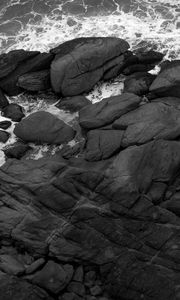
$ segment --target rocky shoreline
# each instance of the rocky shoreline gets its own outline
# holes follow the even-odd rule
[[[179,192],[180,170],[180,61],[163,61],[164,54],[152,50],[148,51],[141,49],[132,52],[128,43],[120,38],[80,38],[66,42],[46,53],[35,51],[16,50],[0,55],[0,108],[2,113],[8,120],[0,122],[0,142],[5,143],[10,135],[6,130],[16,121],[14,132],[18,141],[4,150],[7,160],[0,170],[0,300],[97,300],[141,300],[180,300],[180,207]],[[60,100],[56,107],[73,113],[78,111],[78,119],[74,126],[70,126],[52,114],[40,110],[25,117],[22,107],[16,103],[9,103],[8,96],[15,96],[24,91],[33,95],[40,92],[46,93],[50,91]],[[101,80],[108,81],[120,75],[125,75],[124,88],[122,95],[112,96],[93,104],[86,98],[86,94]],[[24,159],[30,149],[30,143],[56,145],[62,145],[61,149],[53,155],[36,160]],[[158,65],[160,70],[156,75],[148,72]],[[74,146],[69,145],[74,140]]]

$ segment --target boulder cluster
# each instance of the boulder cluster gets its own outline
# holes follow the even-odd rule
[[[130,51],[128,43],[120,38],[106,38],[80,38],[66,42],[46,53],[32,51],[16,50],[0,56],[0,107],[2,114],[16,123],[14,132],[18,139],[16,143],[5,150],[7,161],[0,169],[0,294],[3,300],[149,300],[180,300],[180,129],[180,61],[163,61],[163,54],[153,51]],[[39,111],[26,117],[20,105],[10,103],[5,95],[14,96],[24,91],[34,93],[51,90],[62,98],[56,107],[72,112],[79,111],[78,124],[71,127],[54,115],[44,111]],[[112,79],[121,74],[125,75],[124,90],[121,95],[113,96],[93,104],[85,97],[98,81]],[[36,144],[48,144],[61,145],[62,149],[54,155],[36,160],[22,158],[29,149],[32,142]],[[0,121],[0,140],[5,143],[10,135],[6,130],[11,125],[11,121]],[[160,69],[159,74],[155,75],[149,73],[158,64]],[[72,148],[69,144],[74,138],[76,142]]]

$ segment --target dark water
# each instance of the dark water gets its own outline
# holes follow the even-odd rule
[[[106,36],[111,35],[126,38],[132,45],[136,45],[140,42],[145,41],[152,46],[152,44],[156,44],[173,57],[179,56],[180,40],[180,0],[112,0],[0,0],[0,34],[1,52],[22,47],[28,49],[48,50],[52,46],[74,37],[99,35]]]

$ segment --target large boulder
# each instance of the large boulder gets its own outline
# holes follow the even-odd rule
[[[50,74],[49,70],[41,70],[43,71],[32,72],[22,75],[18,78],[18,80],[17,85],[22,88],[28,91],[33,92],[41,91],[46,90],[50,88]]]
[[[8,105],[9,103],[8,99],[7,98],[4,94],[0,88],[0,109],[2,109]]]
[[[127,77],[124,82],[124,92],[133,93],[140,96],[140,95],[144,95],[148,93],[149,92],[149,88],[156,76],[149,73],[143,72],[137,72],[132,75]]]
[[[88,129],[93,129],[101,127],[110,124],[124,114],[125,114],[130,111],[135,109],[138,107],[141,100],[139,96],[129,93],[124,93],[124,94],[103,99],[101,102],[96,103],[92,105],[89,105],[82,109],[79,113],[79,122],[82,127]]]
[[[129,44],[125,41],[121,39],[112,37],[105,38],[99,37],[101,38],[88,38],[76,39],[65,43],[52,50],[52,52],[57,54],[51,65],[51,82],[53,90],[57,93],[59,93],[65,96],[73,96],[81,94],[81,93],[90,91],[95,84],[101,79],[103,78],[103,75],[116,66],[119,65],[118,69],[112,72],[112,75],[108,74],[106,79],[109,79],[117,75],[119,71],[120,66],[124,64],[124,59],[120,57],[128,50]]]
[[[49,294],[47,293],[42,289],[32,284],[27,282],[27,281],[14,276],[10,276],[4,273],[0,274],[0,293],[3,300],[28,300],[26,299],[33,300],[53,300]]]
[[[157,77],[153,82],[151,86],[150,87],[150,91],[154,93],[159,96],[166,96],[180,97],[180,62],[177,61],[176,63],[173,62],[168,64],[166,67],[164,67]]]
[[[41,52],[37,51],[26,51],[22,49],[17,49],[19,50],[14,50],[7,53],[4,53],[0,55],[0,79],[1,79],[7,76],[16,69],[18,65],[22,63],[23,61],[27,60],[36,56]]]
[[[123,137],[124,131],[118,130],[100,130],[96,129],[98,130],[90,130],[87,135],[87,141],[86,145],[85,156],[86,160],[91,161],[97,161],[109,158],[120,150],[122,137]]]
[[[80,95],[78,96],[63,98],[56,104],[56,107],[63,110],[73,112],[71,113],[76,112],[80,110],[84,107],[91,104],[91,101],[86,98],[85,96]]]
[[[46,291],[54,298],[61,298],[61,287],[63,294],[67,292],[66,286],[69,270],[72,276],[72,267],[65,270],[65,265],[72,265],[76,268],[79,264],[90,270],[92,266],[99,269],[103,287],[112,299],[131,299],[178,300],[179,295],[180,269],[179,247],[180,221],[171,205],[163,205],[166,193],[178,192],[179,186],[180,142],[158,140],[139,146],[129,147],[110,159],[98,162],[88,162],[80,158],[64,160],[58,155],[47,159],[18,161],[10,158],[0,169],[0,206],[0,228],[2,251],[6,251],[12,247],[23,261],[29,254],[35,261],[40,258],[46,258],[45,266],[40,265],[40,270],[35,269],[33,275],[22,277],[13,277],[13,285],[8,275],[0,276],[0,291],[5,299],[45,299]],[[30,289],[32,294],[37,292],[36,298],[30,297]],[[155,195],[158,196],[159,202],[153,203]],[[38,292],[42,290],[41,297]]]
[[[33,142],[39,144],[47,143],[50,144],[60,144],[68,142],[73,139],[75,135],[75,130],[74,132],[73,128],[66,124],[55,116],[48,112],[43,111],[39,111],[34,113],[23,119],[20,123],[16,125],[14,131],[15,135],[21,139],[26,142]]]
[[[53,55],[49,53],[39,53],[41,54],[36,54],[36,56],[30,58],[17,65],[17,67],[9,74],[0,81],[0,86],[5,93],[9,96],[14,96],[18,94],[23,91],[17,84],[18,84],[18,78],[23,75],[27,73],[39,71],[49,68],[52,60],[53,59]]]
[[[127,147],[131,145],[143,144],[151,140],[156,139],[161,139],[172,140],[178,138],[180,134],[180,110],[172,106],[170,106],[160,102],[153,102],[148,104],[140,106],[139,108],[122,116],[113,123],[113,128],[120,129],[124,128],[125,130],[122,142],[122,147]]]
[[[22,106],[19,105],[15,103],[10,103],[9,105],[5,106],[2,110],[2,115],[7,118],[10,118],[12,121],[17,122],[18,122],[25,116],[23,110]]]

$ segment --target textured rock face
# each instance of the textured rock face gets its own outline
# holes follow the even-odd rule
[[[150,85],[152,83],[156,76],[148,73],[138,72],[132,75],[127,77],[124,83],[124,92],[134,93],[135,94],[141,96],[139,95],[144,95],[148,93]]]
[[[104,287],[114,300],[120,297],[127,299],[150,299],[151,294],[155,300],[173,299],[178,300],[178,287],[180,278],[179,267],[180,262],[178,241],[179,229],[179,217],[177,212],[164,205],[170,190],[175,192],[179,182],[180,142],[159,140],[151,142],[141,146],[134,146],[122,151],[116,156],[108,160],[91,163],[78,158],[68,161],[63,159],[59,156],[49,159],[41,159],[37,161],[24,161],[10,160],[0,169],[1,191],[0,232],[3,246],[13,243],[20,246],[22,253],[27,252],[36,259],[36,257],[46,257],[47,264],[28,279],[28,285],[34,284],[49,291],[51,295],[61,295],[60,283],[64,282],[69,283],[65,279],[59,280],[60,273],[63,278],[67,278],[61,268],[74,262],[82,265],[82,260],[87,263],[99,266],[101,277],[104,282]],[[67,289],[67,293],[74,293],[75,284],[71,283]],[[23,276],[17,281],[23,284],[25,277]],[[6,288],[11,284],[6,281]],[[45,272],[49,266],[51,271]],[[51,262],[53,257],[57,262]],[[0,289],[4,289],[2,283]],[[53,275],[54,281],[50,280]]]
[[[177,63],[172,62],[167,65],[167,67],[164,67],[152,84],[150,88],[150,91],[158,95],[159,96],[167,96],[180,97],[180,62],[175,62]]]
[[[20,123],[16,124],[14,132],[21,139],[27,142],[58,144],[62,144],[60,152],[37,160],[21,158],[30,146],[19,141],[4,151],[9,158],[0,169],[0,300],[141,300],[180,300],[180,191],[180,98],[170,96],[156,99],[156,94],[150,93],[144,97],[137,96],[148,93],[152,75],[145,73],[146,80],[137,73],[125,81],[125,89],[137,94],[128,93],[104,99],[99,103],[90,104],[84,96],[66,98],[60,102],[61,107],[74,111],[82,108],[79,113],[79,124],[75,124],[77,133],[72,128],[50,113],[41,111],[30,115],[22,120],[24,116],[22,108],[15,104],[9,104],[0,92],[0,107],[5,115]],[[52,54],[14,52],[0,57],[0,69],[3,68],[0,83],[9,94],[19,92],[17,81],[28,88],[28,80],[32,80],[30,87],[40,87],[45,74],[43,70],[48,69],[54,53],[56,57],[52,64],[51,79],[60,93],[71,94],[88,90],[100,79],[108,79],[122,72],[128,74],[151,68],[162,59],[162,54],[152,51],[133,54],[127,50],[128,44],[120,39],[112,38],[81,38],[67,42],[52,50]],[[170,63],[163,67],[157,78],[164,72],[179,67],[179,62]],[[0,126],[4,129],[12,124],[5,121]],[[69,142],[75,135],[75,142],[73,148]],[[52,75],[53,67],[58,73]]]
[[[53,59],[53,55],[49,53],[42,53],[36,52],[36,55],[33,55],[33,57],[29,57],[15,67],[8,75],[8,76],[2,78],[0,82],[0,86],[5,93],[10,96],[14,96],[19,94],[23,90],[17,85],[18,83],[18,78],[23,75],[27,73],[29,73],[43,70],[49,68],[52,60]]]
[[[122,115],[138,107],[139,104],[141,100],[140,97],[130,93],[124,93],[123,95],[106,98],[99,102],[92,105],[89,105],[82,109],[79,113],[79,122],[82,127],[88,129],[93,129],[105,126],[106,125],[110,124],[117,119]]]
[[[53,90],[57,93],[59,93],[65,96],[73,96],[81,94],[81,93],[90,91],[95,84],[101,79],[102,79],[104,74],[109,71],[117,65],[119,66],[116,72],[113,72],[112,77],[108,74],[108,79],[109,79],[117,75],[120,68],[124,63],[124,61],[120,56],[128,50],[129,46],[127,42],[121,39],[115,38],[85,38],[83,39],[78,39],[68,42],[59,46],[56,50],[52,50],[52,52],[57,54],[51,65],[51,82]],[[118,56],[121,58],[117,61]]]
[[[121,117],[114,122],[113,127],[117,129],[125,128],[125,132],[123,137],[122,144],[123,147],[127,147],[134,144],[143,144],[150,140],[157,139],[168,139],[172,140],[180,136],[180,110],[174,107],[158,102],[160,103],[151,103],[144,105],[137,109]]]
[[[17,85],[25,90],[34,92],[46,90],[50,88],[50,74],[49,70],[43,70],[41,71],[28,73],[21,76],[18,79]]]
[[[29,142],[34,142],[38,144],[46,143],[51,144],[60,144],[66,142],[67,142],[73,139],[75,135],[75,131],[68,125],[53,115],[47,112],[43,111],[39,111],[30,115],[24,119],[18,124],[15,127],[14,131],[15,135],[24,141]]]
[[[72,112],[76,112],[80,110],[84,107],[91,104],[91,101],[89,100],[84,96],[76,96],[72,97],[64,98],[58,103],[57,103],[56,107],[63,110]]]

